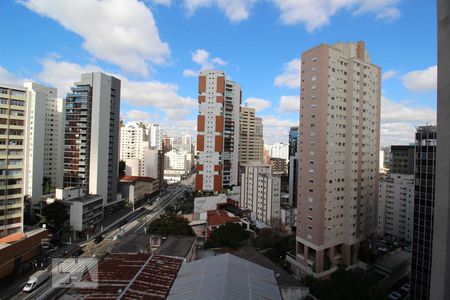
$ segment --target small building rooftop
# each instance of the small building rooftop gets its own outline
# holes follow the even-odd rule
[[[275,279],[274,273],[270,270],[238,257],[230,254],[224,254],[205,258],[192,262],[183,264],[171,289],[167,299],[171,300],[200,299],[215,299],[219,300],[231,299],[235,300],[260,299],[282,300],[281,295]]]
[[[165,241],[155,252],[156,254],[174,257],[186,258],[189,253],[196,238],[189,236],[169,236]]]
[[[98,288],[74,288],[67,291],[63,298],[70,299],[166,299],[183,261],[177,258],[163,256],[159,255],[141,254],[110,254],[103,259],[98,265]],[[90,275],[85,273],[84,280],[90,280]]]

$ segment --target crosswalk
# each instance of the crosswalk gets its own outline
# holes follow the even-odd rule
[[[57,258],[61,258],[69,256],[74,252],[79,249],[79,246],[70,244],[67,244],[62,246],[57,249],[52,251],[48,254],[48,258],[51,259]]]

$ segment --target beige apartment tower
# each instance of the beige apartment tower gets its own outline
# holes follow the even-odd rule
[[[25,139],[27,132],[26,124],[27,88],[8,85],[0,84],[0,237],[23,231],[23,216],[24,176],[25,144]]]
[[[324,276],[334,271],[338,263],[352,265],[356,263],[360,244],[376,234],[377,222],[378,172],[380,125],[380,99],[381,85],[380,68],[372,64],[363,42],[355,43],[338,43],[332,46],[323,44],[302,53],[299,143],[298,218],[296,244],[296,255],[297,265],[303,274],[313,274],[317,276]]]
[[[241,165],[250,162],[254,162],[254,161],[262,163],[263,161],[264,142],[263,137],[263,128],[262,119],[255,116],[255,108],[247,107],[241,107],[240,116],[240,129],[239,152],[239,162]]]

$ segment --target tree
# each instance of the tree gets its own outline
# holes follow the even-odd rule
[[[51,191],[51,178],[44,176],[43,179],[42,188],[42,192],[44,195],[50,193]]]
[[[306,277],[304,281],[305,285],[309,287],[312,294],[319,300],[326,300],[330,299],[343,300],[363,299],[372,300],[385,299],[386,296],[378,289],[376,288],[377,280],[375,276],[359,270],[346,270],[345,266],[339,265],[337,271],[331,274],[329,279],[322,280],[314,278],[311,276]]]
[[[53,229],[53,231],[57,233],[58,232],[63,228],[64,223],[68,220],[67,207],[62,201],[54,201],[54,202],[44,207],[42,211],[43,218],[48,222],[48,226]]]
[[[190,225],[188,220],[182,217],[176,215],[172,213],[161,215],[161,217],[151,222],[148,227],[148,232],[153,234],[164,235],[175,235],[190,236],[194,236],[195,234]]]
[[[126,165],[125,161],[121,160],[119,162],[119,177],[125,176],[126,174],[125,169],[126,171]]]
[[[241,225],[237,223],[233,223],[229,222],[215,229],[212,233],[208,238],[207,242],[205,244],[205,248],[222,247],[229,247],[236,248],[240,246],[244,240],[249,239],[249,234]]]

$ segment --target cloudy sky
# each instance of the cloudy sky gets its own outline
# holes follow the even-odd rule
[[[413,142],[415,125],[435,122],[436,96],[436,1],[405,0],[134,0],[0,0],[0,82],[21,84],[26,79],[57,87],[60,96],[64,96],[73,82],[78,80],[81,73],[101,70],[122,79],[122,117],[127,120],[142,120],[161,123],[169,134],[194,133],[197,108],[197,73],[203,69],[224,69],[231,79],[240,83],[243,89],[243,101],[258,109],[257,114],[263,117],[266,143],[287,142],[288,127],[298,124],[300,68],[300,56],[302,52],[320,43],[334,43],[338,41],[365,41],[373,62],[383,69],[381,141],[383,145]]]

